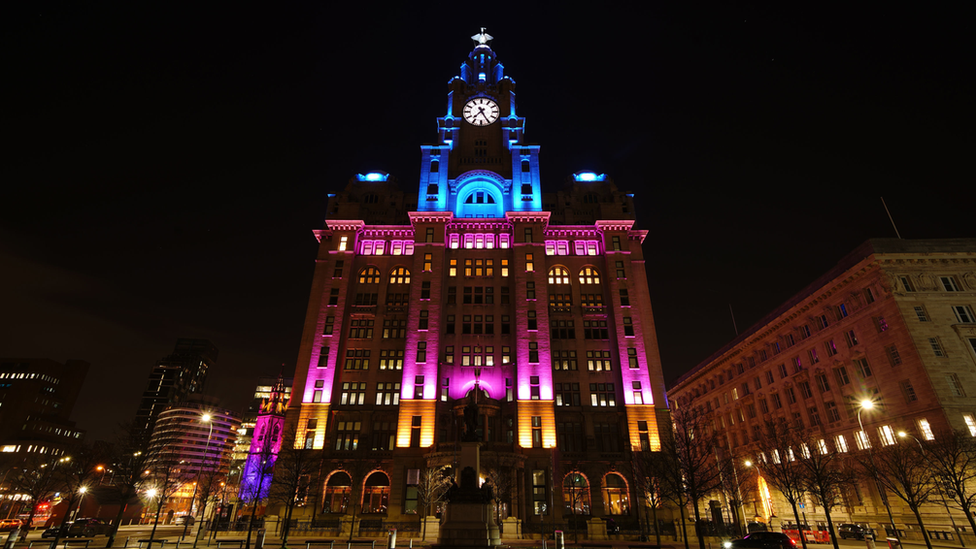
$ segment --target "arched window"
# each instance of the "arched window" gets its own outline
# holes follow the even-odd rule
[[[580,284],[600,284],[600,276],[598,272],[595,267],[589,266],[585,266],[579,273],[579,278]]]
[[[385,513],[387,510],[390,491],[390,485],[389,478],[383,473],[378,471],[373,473],[366,479],[363,496],[362,509],[362,513]]]
[[[394,268],[390,275],[390,284],[410,284],[410,272],[404,267],[398,267]]]
[[[571,472],[565,476],[563,484],[563,495],[565,512],[575,515],[590,515],[590,494],[588,482],[585,476],[577,472]]]
[[[548,275],[549,277],[549,284],[570,284],[570,276],[568,271],[565,267],[558,266],[551,268]]]
[[[629,502],[629,494],[626,482],[621,475],[614,473],[608,473],[604,479],[604,502],[606,509],[606,513],[612,515],[625,515],[629,514],[630,507]]]
[[[378,269],[373,266],[369,266],[360,271],[359,276],[359,284],[380,284],[380,273]]]
[[[367,193],[369,194],[364,195],[363,202],[368,204],[377,203],[379,202],[379,197],[376,195],[371,193]]]
[[[495,204],[494,197],[489,193],[482,191],[477,191],[470,194],[465,201],[465,204]]]
[[[344,514],[351,495],[351,481],[349,475],[341,470],[332,474],[327,481],[323,508],[323,512],[330,513]]]

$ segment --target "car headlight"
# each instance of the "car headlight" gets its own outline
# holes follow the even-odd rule
[[[732,546],[732,545],[731,541],[724,541],[723,543],[723,547],[726,549],[730,549]]]

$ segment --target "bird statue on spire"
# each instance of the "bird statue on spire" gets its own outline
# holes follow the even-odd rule
[[[471,37],[471,39],[475,41],[477,46],[488,46],[489,41],[493,40],[493,37],[485,32],[485,27],[480,27],[481,32]]]

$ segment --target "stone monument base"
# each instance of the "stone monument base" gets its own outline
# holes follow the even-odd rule
[[[500,530],[494,518],[491,503],[452,503],[446,506],[444,513],[444,518],[440,526],[437,544],[432,547],[441,549],[458,548],[492,547],[501,545]]]

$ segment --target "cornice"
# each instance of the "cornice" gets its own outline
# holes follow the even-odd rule
[[[542,223],[547,226],[552,212],[545,211],[535,212],[524,212],[510,211],[506,213],[506,218],[513,223],[521,222],[526,223]]]
[[[326,222],[326,226],[333,231],[359,231],[367,224],[362,220],[349,220],[327,219]]]
[[[408,212],[408,215],[412,224],[421,223],[449,223],[453,218],[453,212],[433,211],[416,211],[414,212]]]

